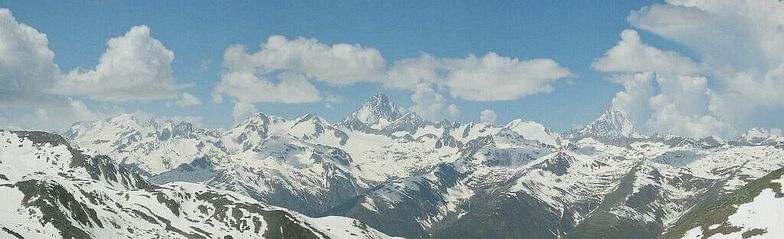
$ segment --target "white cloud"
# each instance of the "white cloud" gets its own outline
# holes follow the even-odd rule
[[[406,90],[415,91],[420,83],[444,84],[445,78],[444,72],[452,70],[454,67],[448,65],[449,60],[441,59],[436,58],[428,54],[423,54],[418,57],[397,60],[387,73],[387,79],[383,81],[383,86],[390,88],[404,89]]]
[[[612,103],[613,108],[626,112],[638,126],[643,125],[649,133],[672,134],[693,137],[702,137],[710,135],[727,135],[732,131],[731,126],[711,113],[709,104],[711,91],[708,89],[707,78],[698,76],[699,70],[693,61],[675,52],[666,52],[643,43],[635,30],[624,30],[621,35],[621,39],[616,46],[608,50],[603,57],[596,59],[593,65],[594,69],[617,74],[610,79],[624,85],[624,91],[617,93]],[[652,84],[651,79],[655,80],[657,88]]]
[[[486,109],[480,112],[480,122],[484,122],[493,124],[496,123],[497,116],[495,112],[494,111],[489,109]]]
[[[446,99],[441,95],[425,84],[420,84],[415,92],[412,94],[411,99],[414,105],[409,109],[425,119],[434,120],[440,120],[447,119],[454,120],[459,116],[460,112],[456,105],[447,103]]]
[[[560,66],[557,62],[547,59],[520,60],[515,58],[500,56],[492,51],[480,57],[471,54],[465,58],[435,58],[427,54],[414,58],[398,60],[388,73],[388,79],[383,83],[386,87],[414,90],[420,83],[431,84],[447,88],[452,96],[473,101],[490,101],[513,100],[537,93],[552,92],[552,83],[572,76],[568,69]]]
[[[616,46],[607,51],[603,57],[595,60],[592,65],[594,69],[605,72],[656,72],[660,74],[690,74],[694,73],[698,70],[696,64],[690,59],[682,56],[676,52],[666,51],[662,51],[641,42],[639,34],[633,30],[624,30],[621,34],[621,39]]]
[[[262,44],[260,51],[248,54],[244,46],[232,46],[225,52],[225,66],[232,71],[245,71],[267,73],[280,70],[297,72],[333,85],[343,86],[361,82],[381,81],[385,71],[385,61],[378,50],[371,48],[367,48],[357,44],[345,44],[341,43],[330,46],[322,43],[315,39],[302,37],[290,40],[283,36],[273,35],[268,38],[267,42]]]
[[[449,104],[447,108],[447,112],[448,118],[449,119],[455,120],[459,116],[461,112],[457,106],[458,105],[453,104]]]
[[[8,9],[0,9],[0,106],[30,106],[47,91],[51,89],[53,84],[61,75],[57,65],[53,61],[55,54],[48,47],[48,40],[46,35],[25,24],[17,22]]]
[[[222,79],[214,91],[215,94],[225,94],[234,98],[239,101],[251,103],[262,102],[301,103],[321,101],[320,92],[303,76],[299,74],[288,72],[284,72],[276,76],[280,81],[276,84],[262,77],[249,72],[239,72],[229,72],[222,75]],[[223,100],[219,95],[217,99]],[[213,95],[215,101],[215,95]]]
[[[171,63],[174,58],[174,53],[168,49],[159,41],[150,36],[150,30],[146,25],[132,27],[125,35],[110,39],[107,43],[107,50],[101,57],[98,65],[92,70],[86,71],[79,69],[73,70],[66,75],[63,81],[59,82],[57,92],[66,95],[85,95],[97,100],[108,101],[118,101],[139,100],[143,101],[177,97],[177,90],[182,87],[175,82],[171,70]]]
[[[447,98],[439,92],[448,92],[452,97],[475,101],[514,100],[533,94],[552,91],[552,82],[572,76],[569,70],[548,59],[521,60],[497,55],[492,52],[480,57],[470,55],[465,58],[438,58],[425,54],[418,57],[398,60],[388,70],[385,60],[378,50],[355,44],[335,44],[330,46],[312,38],[299,38],[291,39],[273,34],[257,52],[249,52],[244,45],[229,46],[224,53],[224,71],[222,79],[213,92],[213,102],[221,103],[224,95],[232,97],[235,101],[253,103],[262,102],[302,103],[320,101],[332,101],[334,97],[323,97],[310,80],[322,81],[332,86],[345,86],[363,82],[381,83],[384,87],[411,90],[414,103],[413,109],[426,118],[434,119],[455,118],[459,113],[458,106],[446,104]],[[326,108],[331,108],[334,102],[325,102]]]
[[[691,76],[698,75],[710,79],[707,105],[712,117],[741,132],[753,127],[781,127],[780,120],[784,111],[784,70],[784,33],[781,29],[784,24],[784,4],[775,0],[742,1],[732,0],[671,0],[664,4],[657,4],[632,12],[628,18],[629,22],[636,27],[650,32],[683,46],[700,58],[700,68],[698,72],[692,72]],[[698,104],[705,104],[703,99]]]
[[[90,110],[83,102],[68,98],[63,98],[61,102],[48,104],[42,104],[34,108],[32,112],[27,112],[26,110],[16,111],[12,111],[13,113],[8,120],[14,125],[22,126],[24,130],[38,130],[61,131],[66,129],[76,122],[97,120],[103,118],[104,114]]]
[[[500,56],[495,53],[491,52],[481,57],[470,55],[460,63],[458,68],[447,77],[447,84],[453,96],[474,101],[487,101],[510,100],[518,99],[529,95],[538,93],[551,92],[553,89],[551,84],[557,80],[567,78],[571,75],[568,69],[560,66],[555,61],[548,59],[536,59],[523,61],[513,58]]]
[[[707,86],[707,79],[703,77],[681,76],[674,78],[660,77],[656,78],[662,92],[650,99],[650,105],[653,110],[653,117],[646,123],[652,131],[660,133],[675,134],[693,137],[703,137],[711,135],[727,135],[730,130],[728,125],[711,114],[708,109],[708,99],[710,92]]]
[[[0,126],[7,127],[30,129],[53,130],[63,130],[76,121],[95,119],[101,115],[92,111],[83,103],[79,101],[49,93],[54,85],[61,77],[59,68],[53,61],[55,54],[49,49],[47,36],[34,28],[25,24],[17,22],[8,9],[0,9]]]
[[[235,123],[240,122],[244,120],[249,116],[253,114],[258,112],[258,110],[253,104],[244,102],[237,102],[234,104],[233,111],[233,116]]]
[[[706,1],[702,0],[676,0],[663,4],[656,4],[631,13],[627,20],[633,25],[684,45],[700,54],[705,62],[718,67],[730,67],[740,70],[744,68],[775,67],[779,64],[769,65],[768,63],[781,63],[784,59],[784,45],[780,44],[784,39],[784,33],[780,28],[784,20],[784,6],[778,0],[757,0],[753,1],[721,0]]]
[[[612,81],[623,84],[624,90],[617,93],[616,94],[612,101],[612,108],[626,113],[632,122],[643,122],[649,118],[649,99],[655,95],[655,89],[652,83],[653,73],[635,73],[633,74],[625,74],[612,77]]]
[[[177,105],[181,107],[185,107],[196,106],[201,105],[201,101],[198,98],[191,94],[184,92],[183,92],[178,100],[174,102]]]

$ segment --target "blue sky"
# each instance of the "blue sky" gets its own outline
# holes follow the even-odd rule
[[[107,40],[125,34],[132,26],[147,25],[151,35],[175,54],[170,68],[177,83],[190,85],[183,90],[199,98],[203,104],[193,107],[178,107],[166,104],[167,100],[108,102],[94,100],[85,96],[72,96],[93,109],[107,111],[119,107],[127,111],[146,111],[158,116],[199,116],[206,127],[229,127],[233,122],[232,113],[233,101],[213,102],[210,97],[221,78],[224,51],[231,45],[243,44],[254,54],[270,35],[282,35],[290,39],[300,37],[313,38],[326,45],[341,43],[355,44],[377,49],[386,61],[388,67],[397,60],[416,57],[423,53],[442,58],[464,58],[470,54],[481,56],[489,52],[523,61],[535,58],[549,58],[568,69],[574,77],[552,82],[553,91],[528,95],[511,100],[487,101],[472,101],[440,91],[449,103],[460,107],[460,121],[477,121],[481,110],[488,109],[495,111],[501,123],[517,118],[538,121],[558,131],[568,130],[592,120],[609,107],[615,94],[624,89],[623,85],[606,80],[612,72],[601,72],[592,68],[591,63],[617,44],[624,29],[636,29],[644,43],[665,51],[670,50],[698,61],[701,54],[684,43],[650,29],[644,30],[626,20],[632,12],[662,1],[459,1],[132,1],[0,1],[0,7],[9,9],[17,21],[31,26],[48,37],[48,46],[55,54],[54,62],[64,74],[76,68],[93,69],[107,48]],[[334,122],[348,114],[371,95],[381,90],[402,106],[411,106],[411,91],[388,88],[376,83],[359,83],[346,86],[337,86],[310,80],[323,95],[334,95],[344,99],[328,108],[324,102],[290,104],[286,103],[254,103],[259,111],[291,118],[309,112],[315,112]]]

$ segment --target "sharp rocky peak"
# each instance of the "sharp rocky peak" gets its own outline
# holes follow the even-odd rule
[[[577,137],[592,137],[612,140],[634,138],[642,136],[634,129],[634,124],[630,121],[624,112],[612,109],[608,109],[595,120],[577,132]]]
[[[378,129],[391,122],[400,118],[404,115],[405,111],[404,109],[399,107],[390,101],[387,96],[381,93],[378,93],[372,97],[344,120],[342,124],[347,127],[353,129],[360,129],[364,127],[368,127],[374,129]]]

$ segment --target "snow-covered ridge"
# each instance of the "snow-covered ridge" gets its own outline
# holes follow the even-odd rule
[[[737,189],[746,183],[784,165],[784,144],[768,140],[758,143],[728,142],[717,137],[698,139],[669,136],[644,137],[638,134],[622,112],[608,111],[581,130],[564,134],[555,133],[535,121],[514,120],[504,125],[425,120],[412,112],[405,112],[381,95],[376,95],[343,122],[333,124],[313,113],[290,119],[258,113],[222,133],[214,130],[192,129],[193,134],[175,134],[171,137],[161,137],[164,126],[156,128],[144,121],[117,119],[105,120],[108,129],[118,140],[106,142],[81,136],[101,134],[75,134],[76,141],[82,147],[124,145],[120,148],[106,146],[104,153],[150,172],[150,181],[163,183],[188,181],[238,193],[271,205],[282,206],[311,216],[329,214],[354,217],[389,234],[416,238],[436,233],[444,237],[456,236],[499,237],[504,235],[477,235],[478,231],[507,231],[528,237],[558,237],[572,235],[592,235],[608,225],[603,221],[618,217],[630,228],[646,228],[645,235],[656,235],[676,221],[708,193],[725,194]],[[536,220],[538,227],[497,228],[482,223],[491,215],[511,226],[520,218]],[[198,149],[191,151],[171,150],[172,144]],[[83,124],[79,132],[91,132],[89,124]]]
[[[339,217],[311,218],[289,210],[267,205],[237,193],[216,190],[201,184],[183,183],[174,183],[158,186],[149,184],[135,174],[115,165],[105,157],[86,155],[79,150],[72,148],[61,136],[40,132],[18,132],[0,131],[0,192],[3,196],[0,205],[0,225],[3,229],[0,233],[0,237],[43,238],[144,238],[155,235],[171,238],[223,238],[227,236],[235,238],[289,238],[293,237],[326,238],[345,238],[349,236],[360,238],[387,238],[387,236],[354,219]]]

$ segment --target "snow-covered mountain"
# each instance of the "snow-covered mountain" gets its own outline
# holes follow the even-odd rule
[[[359,219],[390,234],[408,237],[435,237],[439,238],[472,237],[511,238],[520,237],[545,238],[565,237],[578,238],[602,238],[613,237],[654,238],[677,222],[680,217],[703,204],[706,197],[720,197],[767,173],[784,166],[784,150],[771,146],[738,147],[727,144],[717,147],[703,148],[701,144],[682,143],[670,145],[659,141],[642,141],[623,146],[608,145],[589,138],[561,148],[554,148],[503,135],[493,135],[470,141],[461,151],[461,158],[451,163],[441,165],[429,173],[384,184],[360,198],[352,200],[330,212],[334,215],[343,215]]]
[[[405,112],[405,109],[399,107],[392,102],[383,93],[378,93],[370,98],[367,102],[360,106],[356,111],[351,114],[341,122],[341,125],[349,129],[355,130],[372,131],[379,130],[393,121],[402,117]]]
[[[717,137],[696,139],[673,136],[644,136],[635,131],[632,122],[621,112],[609,110],[580,130],[563,134],[553,132],[540,123],[518,119],[503,125],[426,120],[412,112],[407,112],[381,94],[372,97],[342,122],[333,124],[314,114],[288,119],[257,113],[226,131],[195,129],[189,134],[178,133],[166,138],[159,123],[146,124],[120,117],[89,124],[78,124],[68,133],[70,141],[84,148],[94,147],[125,165],[135,165],[155,183],[189,182],[235,192],[271,205],[285,207],[310,216],[333,215],[354,218],[389,235],[410,237],[457,238],[601,238],[612,237],[655,238],[717,198],[732,194],[748,183],[784,166],[784,139],[769,133],[756,133],[735,141],[726,141]],[[202,145],[186,153],[168,154],[174,145]]]
[[[188,163],[201,156],[208,155],[214,158],[219,158],[225,155],[225,147],[220,139],[221,135],[218,131],[201,129],[188,122],[175,122],[168,120],[161,122],[151,119],[144,121],[131,114],[124,114],[115,117],[94,122],[75,123],[64,135],[70,142],[99,154],[110,155],[120,164],[127,165],[138,168],[138,172],[148,175],[155,174],[171,170],[184,163]]]
[[[772,144],[784,144],[784,135],[780,132],[775,132],[768,130],[757,128],[753,128],[742,134],[738,141],[740,142],[753,145]]]
[[[599,140],[614,142],[624,141],[628,139],[642,137],[634,128],[634,125],[623,112],[616,110],[610,109],[607,110],[595,120],[587,125],[583,128],[574,133],[574,138],[583,138],[590,137]]]
[[[180,182],[161,185],[150,184],[137,174],[115,164],[107,156],[96,156],[72,147],[60,136],[42,132],[0,131],[0,195],[0,228],[0,238],[171,238],[387,238],[387,236],[354,219],[339,217],[311,218],[290,210],[268,205],[236,193],[216,190],[204,185]]]

